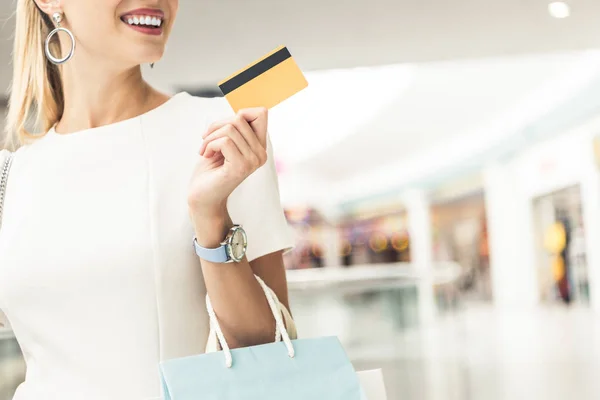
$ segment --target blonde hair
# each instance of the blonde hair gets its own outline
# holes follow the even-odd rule
[[[54,27],[52,20],[40,10],[34,0],[17,0],[16,17],[16,25],[13,54],[13,74],[5,130],[6,137],[3,147],[13,150],[39,137],[30,133],[26,129],[26,125],[30,125],[46,133],[61,117],[64,109],[64,97],[60,72],[57,66],[49,62],[45,55],[44,45],[47,35]],[[52,54],[60,54],[60,45],[58,40],[53,40],[51,47]]]

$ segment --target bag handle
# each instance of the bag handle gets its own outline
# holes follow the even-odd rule
[[[4,201],[8,179],[8,176],[12,162],[13,157],[13,153],[9,152],[4,161],[0,166],[0,228],[2,224],[2,217],[3,213]]]
[[[276,323],[276,327],[275,342],[279,342],[282,338],[288,351],[289,358],[293,358],[295,355],[295,351],[279,310],[277,306],[278,300],[276,295],[265,283],[260,277],[254,275],[263,290]],[[227,368],[231,368],[233,363],[232,354],[222,331],[208,295],[206,297],[206,305],[211,325],[215,331],[219,343],[224,353]]]

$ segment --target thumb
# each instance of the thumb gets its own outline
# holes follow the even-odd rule
[[[249,124],[257,136],[263,148],[266,148],[266,141],[268,125],[268,109],[264,107],[255,107],[253,108],[248,108],[240,110],[238,114],[246,120]]]

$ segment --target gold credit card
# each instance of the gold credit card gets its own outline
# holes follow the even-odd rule
[[[270,109],[308,86],[306,79],[298,66],[285,46],[280,46],[267,55],[222,81],[218,83],[223,94],[235,112],[243,108],[258,107],[265,107]]]

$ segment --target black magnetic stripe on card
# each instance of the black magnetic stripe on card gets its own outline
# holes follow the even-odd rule
[[[280,50],[271,55],[220,85],[219,86],[224,95],[228,94],[269,70],[292,56],[286,46]]]

